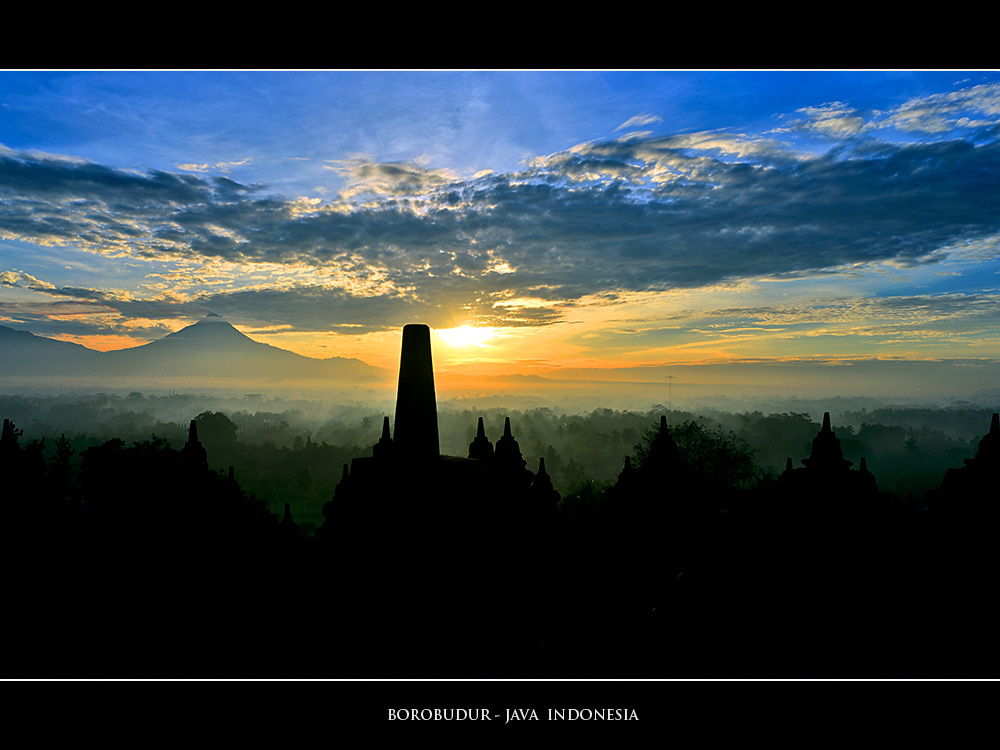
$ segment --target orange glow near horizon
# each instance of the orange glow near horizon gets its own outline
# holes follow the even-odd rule
[[[126,335],[99,334],[91,335],[58,334],[49,337],[53,339],[81,345],[89,349],[104,352],[137,347],[147,343]]]

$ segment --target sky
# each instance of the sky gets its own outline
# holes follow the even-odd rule
[[[344,356],[395,369],[402,325],[425,322],[434,330],[435,370],[473,387],[491,377],[536,375],[563,380],[798,387],[949,396],[996,386],[1000,353],[1000,70],[358,70],[78,71],[0,70],[0,325],[108,351],[147,343],[215,312],[253,338],[312,357]]]

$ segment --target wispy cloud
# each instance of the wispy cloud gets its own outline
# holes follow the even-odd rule
[[[245,166],[252,163],[253,159],[247,158],[237,161],[228,161],[198,164],[194,163],[179,163],[175,166],[182,171],[199,172],[207,173],[215,171],[226,173],[230,172],[233,167]]]
[[[989,133],[1000,125],[1000,84],[990,83],[939,94],[914,98],[886,110],[861,110],[841,101],[800,109],[777,132],[801,131],[824,135],[836,139],[893,130],[911,136],[935,136],[983,130]]]
[[[637,115],[632,117],[622,124],[615,128],[615,132],[626,130],[630,130],[660,123],[662,119],[660,116],[648,114]]]
[[[1000,122],[1000,84],[987,84],[911,100],[889,113],[882,123],[882,127],[893,127],[907,132],[933,134],[950,132],[957,128],[979,128],[994,129]]]

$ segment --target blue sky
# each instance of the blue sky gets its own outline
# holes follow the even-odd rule
[[[989,71],[239,71],[0,71],[0,324],[100,348],[134,346],[216,312],[257,338],[313,356],[355,356],[390,365],[400,325],[420,320],[442,330],[474,325],[483,335],[452,338],[442,363],[472,373],[723,366],[729,378],[737,364],[897,361],[975,364],[988,383],[998,356],[997,240],[1000,229],[1000,72]]]

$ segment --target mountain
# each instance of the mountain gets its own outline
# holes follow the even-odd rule
[[[253,340],[213,313],[194,324],[145,345],[116,351],[100,352],[75,344],[48,339],[0,326],[0,377],[43,378],[72,378],[76,381],[100,379],[119,385],[129,380],[192,385],[206,384],[217,385],[224,381],[266,385],[292,381],[335,382],[339,385],[377,383],[387,379],[388,372],[355,359],[336,357],[325,359],[315,359]]]
[[[56,373],[69,375],[80,372],[87,372],[100,362],[102,353],[74,343],[53,340],[37,336],[27,331],[21,331],[0,325],[0,378],[11,376],[33,377]]]

